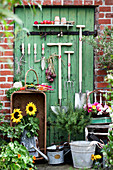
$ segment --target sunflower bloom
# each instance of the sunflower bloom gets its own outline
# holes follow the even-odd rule
[[[31,115],[35,115],[35,113],[37,110],[37,109],[34,103],[30,102],[29,102],[26,107],[26,113],[30,115],[31,117]]]
[[[11,114],[11,118],[12,122],[17,122],[15,123],[21,122],[22,117],[23,119],[22,113],[23,112],[19,110],[21,109],[14,109],[13,113]]]
[[[22,155],[18,154],[18,158],[22,157],[20,156]]]
[[[36,158],[37,157],[33,156],[33,160],[36,160]]]
[[[91,159],[93,162],[95,158],[93,154],[91,155]]]

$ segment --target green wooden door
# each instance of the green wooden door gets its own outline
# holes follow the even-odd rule
[[[58,46],[48,47],[46,43],[59,43],[57,42],[66,43],[72,43],[72,47],[62,46],[61,50],[62,62],[62,67],[61,71],[62,75],[62,106],[65,106],[67,103],[67,101],[71,101],[74,105],[75,92],[79,92],[79,62],[79,35],[63,35],[63,37],[57,37],[57,35],[46,35],[46,39],[39,35],[27,35],[25,29],[24,30],[19,32],[15,42],[15,79],[18,77],[17,74],[19,70],[20,71],[20,79],[24,81],[25,74],[29,68],[33,68],[37,72],[40,84],[42,83],[46,83],[50,84],[46,79],[45,72],[41,70],[41,66],[40,62],[34,63],[34,43],[38,44],[37,45],[37,60],[41,59],[42,56],[41,51],[42,42],[45,44],[45,58],[48,59],[48,57],[54,53],[58,54]],[[67,27],[40,27],[39,30],[35,27],[32,26],[35,20],[39,21],[48,20],[54,21],[55,16],[66,17],[66,21],[74,21],[75,23],[73,27],[70,27],[68,31],[80,31],[76,27],[76,25],[85,25],[84,31],[94,31],[94,8],[70,8],[66,7],[66,8],[61,7],[51,8],[47,7],[42,9],[41,12],[37,7],[35,16],[33,12],[30,8],[16,8],[15,13],[22,19],[23,23],[22,28],[26,28],[31,32],[39,32],[58,31],[63,31],[61,32],[67,31]],[[82,54],[83,60],[83,75],[82,77],[83,81],[82,88],[82,92],[85,92],[87,90],[93,90],[93,48],[84,42],[83,43],[83,50]],[[51,85],[54,91],[46,92],[47,100],[47,118],[52,117],[51,109],[51,105],[55,106],[58,102],[58,57],[55,57],[54,61],[55,69],[57,76],[55,80]],[[48,126],[47,137],[47,143],[48,145],[55,142],[62,140],[63,136],[52,126]],[[73,88],[69,86],[68,89],[64,87],[65,83],[67,80],[68,69],[67,54],[64,54],[65,51],[74,51],[74,54],[71,55],[71,78],[70,78],[73,83]],[[30,71],[27,77],[27,82],[31,83],[36,80],[35,75]],[[21,46],[23,42],[25,46],[25,54],[22,58],[21,50]],[[30,43],[30,55],[28,55],[28,43]],[[18,68],[22,63],[21,69]],[[15,25],[15,29],[19,26]],[[47,62],[46,67],[47,69]]]

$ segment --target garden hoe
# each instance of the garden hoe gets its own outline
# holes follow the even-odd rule
[[[85,103],[86,97],[86,93],[82,93],[82,28],[85,28],[85,25],[78,25],[75,27],[80,28],[79,35],[79,93],[75,93],[75,108],[76,108],[79,107],[77,108],[82,108],[83,104]]]
[[[68,108],[66,107],[68,106],[61,106],[62,94],[62,88],[61,73],[61,46],[70,46],[73,44],[71,43],[47,43],[48,46],[58,46],[59,53],[58,60],[59,61],[58,64],[59,62],[58,66],[59,64],[58,73],[59,73],[58,78],[58,94],[59,102],[59,106],[51,106],[52,111],[57,114],[58,114],[58,109],[60,111],[64,110],[65,114],[66,113]]]

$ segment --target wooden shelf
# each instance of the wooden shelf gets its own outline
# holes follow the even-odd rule
[[[34,27],[38,27],[39,30],[39,27],[67,27],[67,31],[69,28],[70,27],[74,26],[71,24],[64,24],[66,25],[62,24],[33,24]]]

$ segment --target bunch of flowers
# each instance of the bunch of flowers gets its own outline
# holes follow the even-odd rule
[[[15,133],[18,132],[16,133],[20,133],[20,137],[24,130],[27,130],[27,137],[29,138],[35,135],[38,136],[37,130],[39,130],[39,118],[37,117],[37,113],[38,113],[36,105],[32,102],[29,102],[26,106],[25,110],[26,114],[25,116],[22,115],[22,111],[20,109],[16,108],[14,109],[12,115],[11,113],[11,118],[12,122],[16,123],[15,129]]]
[[[91,112],[92,115],[102,115],[107,114],[112,112],[112,110],[110,106],[106,105],[103,106],[103,105],[97,102],[96,102],[92,104],[88,103],[88,106],[85,105],[83,106],[84,110],[87,110],[89,114]]]

